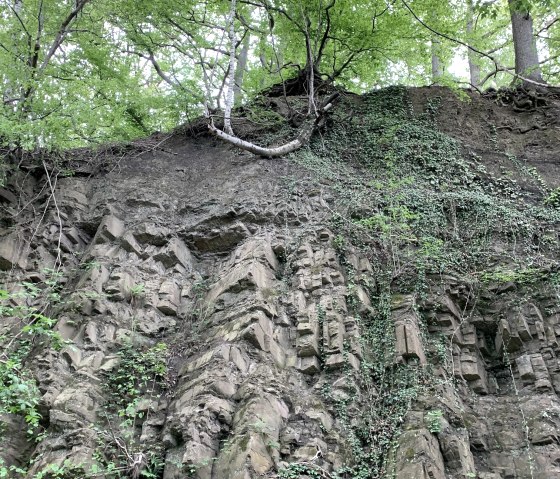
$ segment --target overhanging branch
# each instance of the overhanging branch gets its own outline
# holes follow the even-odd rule
[[[308,143],[314,133],[324,122],[324,116],[333,106],[335,100],[340,94],[336,92],[330,95],[324,103],[324,106],[319,110],[316,118],[308,118],[303,124],[298,135],[294,140],[277,147],[263,147],[239,138],[235,135],[231,135],[217,128],[212,120],[208,126],[209,131],[220,139],[237,147],[263,157],[271,158],[283,156],[297,150]]]

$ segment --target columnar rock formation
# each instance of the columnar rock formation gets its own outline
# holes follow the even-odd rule
[[[161,150],[125,158],[109,172],[92,174],[78,168],[76,177],[58,178],[53,197],[31,173],[15,172],[0,195],[5,209],[0,261],[5,289],[16,292],[24,281],[42,287],[55,269],[63,298],[44,312],[58,319],[55,328],[67,342],[59,351],[37,345],[28,361],[40,390],[41,442],[30,441],[19,415],[2,415],[4,439],[0,454],[6,465],[30,465],[28,478],[54,465],[78,464],[81,472],[56,477],[119,477],[106,468],[109,448],[126,458],[117,466],[124,478],[145,470],[150,452],[161,458],[156,477],[210,479],[275,477],[290,464],[300,464],[326,477],[352,462],[353,451],[347,428],[360,422],[360,411],[351,409],[359,382],[370,370],[364,366],[364,319],[377,313],[371,295],[377,280],[375,259],[348,242],[342,247],[330,222],[333,192],[328,185],[315,182],[309,172],[287,160],[267,161],[204,139],[176,136]],[[430,387],[411,400],[386,467],[386,477],[432,479],[479,477],[485,479],[560,477],[560,365],[559,361],[560,309],[557,296],[519,296],[514,284],[489,285],[474,301],[469,285],[454,276],[433,276],[423,297],[393,293],[390,304],[394,347],[390,368],[406,365],[432,378]],[[169,369],[164,379],[149,378],[133,404],[132,422],[121,427],[110,390],[126,350],[145,352],[158,345]],[[16,318],[4,319],[0,330],[6,344],[20,323]],[[46,299],[40,294],[11,300],[41,307]],[[349,406],[341,418],[340,403]],[[369,391],[373,398],[385,392]]]

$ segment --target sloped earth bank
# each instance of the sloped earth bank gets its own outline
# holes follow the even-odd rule
[[[559,99],[552,97],[535,111],[516,112],[497,95],[460,100],[447,90],[391,88],[360,97],[345,96],[337,106],[323,134],[289,158],[271,161],[240,152],[207,137],[183,133],[153,139],[151,151],[115,156],[110,168],[89,175],[87,164],[68,177],[59,165],[48,178],[41,171],[15,170],[0,195],[3,202],[0,264],[4,286],[1,371],[2,443],[0,477],[35,478],[137,477],[173,479],[324,478],[560,478],[560,365],[558,361],[560,326],[558,250],[560,165]],[[294,135],[272,112],[281,100],[265,99],[246,110],[236,129],[261,144]]]

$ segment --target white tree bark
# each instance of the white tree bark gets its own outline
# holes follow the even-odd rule
[[[262,147],[237,137],[219,129],[211,122],[208,126],[209,131],[220,139],[240,148],[250,152],[267,158],[280,157],[297,150],[309,142],[313,134],[321,125],[324,114],[333,107],[333,101],[338,97],[338,93],[334,93],[326,101],[323,107],[319,109],[317,117],[309,118],[303,124],[297,137],[293,140],[283,145],[276,147]]]
[[[527,8],[523,6],[520,0],[508,0],[511,18],[512,30],[515,54],[515,73],[529,80],[540,83],[544,83],[538,57],[535,38],[533,31],[533,20]]]
[[[307,124],[297,138],[283,145],[276,147],[262,147],[236,137],[218,129],[213,124],[209,124],[209,131],[219,138],[235,146],[260,156],[271,158],[283,156],[300,148],[308,142],[314,130],[313,124]]]

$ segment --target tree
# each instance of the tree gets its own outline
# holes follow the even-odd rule
[[[441,58],[441,54],[440,52],[442,48],[441,41],[436,35],[433,35],[431,42],[431,54],[432,76],[432,83],[437,85],[440,81],[444,74],[444,70]]]
[[[514,68],[509,66],[513,61],[513,53],[511,49],[511,37],[509,33],[510,17],[509,12],[499,3],[489,3],[472,0],[467,0],[466,9],[466,34],[465,39],[467,46],[467,57],[469,65],[469,72],[470,84],[477,89],[483,88],[491,78],[495,86],[501,83],[510,84]]]
[[[91,0],[77,0],[71,4],[65,3],[50,8],[41,1],[7,0],[3,3],[6,9],[1,17],[3,34],[0,35],[0,47],[4,53],[1,60],[2,71],[0,75],[0,82],[3,91],[2,128],[0,132],[0,139],[9,139],[16,149],[31,138],[21,131],[21,124],[51,115],[53,106],[47,106],[44,97],[43,102],[36,95],[40,87],[52,79],[49,69],[69,36],[82,11]]]
[[[224,141],[263,156],[271,157],[284,155],[304,145],[324,122],[324,116],[332,107],[337,94],[318,99],[319,92],[325,92],[337,82],[342,85],[355,79],[356,66],[370,59],[377,64],[388,45],[388,37],[393,37],[395,45],[399,43],[395,34],[403,25],[408,25],[400,10],[384,2],[350,2],[346,0],[313,0],[304,4],[293,0],[272,1],[264,0],[240,0],[240,4],[249,5],[258,9],[251,14],[262,21],[255,28],[234,12],[236,3],[232,0],[229,19],[236,17],[241,19],[244,26],[263,35],[262,18],[267,19],[277,74],[281,77],[284,96],[305,94],[307,98],[307,112],[295,139],[281,146],[270,148],[262,147],[238,138],[231,128],[230,114],[232,105],[233,72],[236,56],[236,36],[228,30],[230,44],[228,89],[225,96],[224,119],[224,130],[217,129],[212,118],[209,124],[209,130]],[[286,81],[282,78],[283,72],[287,67],[296,69],[296,74]],[[278,50],[282,51],[283,64],[279,61],[280,55]],[[355,77],[346,77],[351,71]],[[370,64],[369,71],[375,71]],[[267,65],[267,61],[262,61],[263,66]],[[384,42],[379,40],[385,36]],[[362,74],[361,79],[367,76]]]
[[[40,0],[0,0],[0,82],[2,93],[0,124],[1,145],[32,151],[36,147],[63,148],[143,136],[155,130],[166,130],[204,113],[215,129],[223,118],[225,133],[235,137],[235,107],[263,91],[287,97],[288,120],[302,128],[294,134],[294,145],[304,144],[312,133],[323,124],[330,93],[336,88],[357,92],[396,83],[419,85],[429,83],[452,84],[459,80],[444,72],[458,49],[468,47],[472,84],[479,89],[491,79],[505,85],[515,73],[513,50],[508,26],[525,7],[532,18],[542,60],[535,56],[517,71],[522,81],[535,82],[531,75],[552,83],[559,79],[560,65],[556,49],[560,36],[560,22],[554,13],[560,6],[560,0],[503,0],[498,1],[372,0],[168,0],[62,0],[55,2]],[[294,95],[307,98],[306,110],[296,111],[290,97]],[[528,56],[519,53],[519,61]]]
[[[38,148],[61,149],[144,136],[157,128],[172,128],[181,118],[172,116],[179,110],[176,106],[170,107],[163,92],[150,80],[146,78],[144,60],[120,52],[123,42],[122,31],[110,28],[107,21],[109,11],[103,0],[63,0],[56,2],[36,0],[1,0],[0,5],[0,81],[3,102],[0,106],[0,145],[3,153],[15,154],[16,158],[24,151],[32,151]],[[156,116],[148,114],[152,109],[159,109],[162,113]]]
[[[533,28],[533,20],[530,11],[530,7],[527,0],[508,0],[509,7],[511,18],[512,33],[515,52],[515,73],[522,78],[524,83],[536,82],[542,84],[544,83],[539,60]]]
[[[469,68],[470,84],[475,88],[479,87],[481,82],[479,61],[474,51],[470,48],[467,48],[467,53]],[[470,45],[473,39],[473,35],[475,30],[474,25],[474,11],[473,0],[467,0],[466,25],[467,41]]]
[[[230,45],[230,59],[228,71],[228,85],[225,102],[224,115],[224,130],[219,130],[212,120],[209,124],[209,130],[219,138],[241,148],[266,157],[282,156],[295,150],[307,143],[314,132],[322,123],[324,114],[333,107],[332,101],[336,96],[330,96],[327,101],[318,107],[316,101],[315,84],[317,80],[321,80],[319,66],[330,35],[331,22],[330,11],[335,5],[336,0],[331,0],[329,4],[324,7],[325,21],[323,29],[320,41],[312,38],[313,31],[312,26],[311,13],[302,8],[301,18],[299,20],[282,7],[276,7],[266,3],[262,5],[271,19],[274,12],[279,14],[288,19],[303,36],[305,41],[305,65],[296,79],[307,91],[308,105],[307,116],[296,138],[289,142],[278,147],[262,147],[239,138],[234,134],[231,124],[231,111],[233,106],[235,85],[234,78],[236,54],[236,37],[234,29],[234,20],[236,16],[236,0],[231,0],[231,7],[228,25],[228,34]]]

